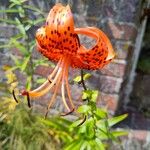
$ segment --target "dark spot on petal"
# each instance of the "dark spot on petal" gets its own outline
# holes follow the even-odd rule
[[[70,27],[68,27],[68,31],[70,31]]]
[[[72,35],[74,34],[70,33],[70,37],[74,36]]]
[[[65,36],[67,33],[65,30],[64,32]]]

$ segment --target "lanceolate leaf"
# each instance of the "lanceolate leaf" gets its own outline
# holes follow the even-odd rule
[[[77,140],[73,141],[70,145],[65,148],[64,150],[80,150],[80,148],[84,142],[84,140],[82,139]]]
[[[24,71],[25,70],[30,59],[30,56],[29,56],[25,58],[21,66],[21,71]]]
[[[84,113],[87,114],[91,109],[91,107],[87,105],[83,105],[79,107],[77,111],[80,113]]]
[[[100,139],[97,138],[95,139],[97,144],[99,148],[99,150],[105,150],[105,149],[104,145]]]
[[[17,48],[20,52],[22,52],[23,55],[27,55],[28,53],[28,52],[24,45],[22,44],[20,43],[22,42],[17,42],[19,41],[15,40],[12,38],[10,42],[10,44],[13,44],[13,47]]]
[[[24,8],[32,10],[39,13],[40,14],[44,15],[44,12],[43,12],[39,9],[32,6],[27,5],[23,5]]]
[[[7,9],[5,10],[0,10],[0,13],[21,13],[23,12],[17,9]]]
[[[128,135],[128,132],[126,131],[112,131],[111,133],[114,137],[125,136],[123,135]]]
[[[122,115],[108,119],[109,128],[110,127],[111,127],[116,124],[120,122],[125,119],[128,115],[129,114],[124,114]]]
[[[8,19],[4,19],[0,18],[0,22],[3,22],[15,25],[17,25],[16,21]]]
[[[26,35],[25,27],[24,26],[17,17],[16,19],[15,17],[15,19],[17,23],[18,28],[21,34]]]

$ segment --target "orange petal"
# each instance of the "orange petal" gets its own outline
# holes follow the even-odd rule
[[[77,28],[75,29],[75,33],[80,34],[84,34],[91,37],[96,39],[97,41],[95,46],[91,49],[90,50],[85,48],[85,47],[81,45],[77,53],[76,59],[80,60],[79,63],[79,65],[76,61],[74,65],[75,67],[79,67],[87,69],[98,69],[102,68],[102,67],[110,62],[110,60],[114,58],[115,54],[109,39],[108,38],[102,31],[97,28],[93,27],[88,27],[86,28]]]
[[[58,29],[59,39],[59,43],[58,47],[59,49],[63,49],[63,53],[64,55],[67,54],[75,54],[77,51],[79,47],[79,43],[78,39],[77,34],[74,33],[74,25],[73,16],[70,9],[69,5],[65,6],[67,7],[63,7],[60,12],[57,13],[59,13],[58,22]]]
[[[46,27],[45,26],[40,28],[39,28],[36,33],[36,37],[37,49],[45,56],[49,59],[53,61],[57,61],[61,58],[62,54],[62,50],[60,50],[56,48],[55,48],[57,43],[54,43],[54,41],[52,37],[50,41],[50,39],[47,35],[46,31]]]
[[[38,42],[38,48],[41,53],[45,56],[49,58],[50,60],[54,59],[55,60],[59,60],[56,58],[60,58],[61,56],[62,55],[69,54],[73,55],[76,54],[79,47],[79,42],[77,34],[74,33],[74,25],[73,16],[70,9],[69,5],[66,6],[66,7],[60,4],[56,4],[51,10],[47,18],[45,27],[39,28],[36,34],[37,44]]]

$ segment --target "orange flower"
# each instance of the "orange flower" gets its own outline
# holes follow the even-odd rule
[[[22,92],[22,95],[27,95],[31,97],[39,97],[47,93],[51,88],[55,86],[54,92],[50,101],[48,105],[47,112],[54,102],[56,98],[58,89],[61,85],[62,100],[67,110],[70,111],[74,109],[74,105],[72,101],[71,95],[68,82],[68,71],[70,66],[74,68],[88,69],[91,70],[99,69],[103,67],[107,64],[114,58],[115,54],[112,46],[108,38],[102,31],[95,27],[77,28],[74,27],[74,22],[73,17],[70,8],[68,4],[66,7],[61,4],[57,4],[51,9],[47,18],[45,26],[42,27],[37,30],[36,37],[37,49],[47,58],[52,61],[58,62],[54,70],[48,77],[47,81],[35,90]],[[79,41],[78,34],[83,34],[90,37],[96,39],[96,45],[91,49],[86,49],[82,44],[81,46]],[[65,96],[65,88],[67,93],[69,103],[67,103]]]

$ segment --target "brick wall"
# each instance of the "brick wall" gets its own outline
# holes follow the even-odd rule
[[[141,1],[137,0],[105,0],[107,1],[99,0],[79,0],[73,1],[70,0],[69,2],[72,8],[74,14],[75,22],[76,26],[82,27],[87,26],[96,26],[103,30],[108,36],[111,40],[116,51],[117,56],[113,62],[104,68],[104,69],[92,72],[93,76],[88,83],[89,86],[94,89],[99,89],[101,92],[98,101],[98,105],[102,104],[107,105],[110,110],[112,114],[117,110],[118,103],[125,101],[122,97],[125,88],[128,82],[128,78],[132,67],[131,60],[133,56],[135,41],[137,34],[139,25],[139,18],[141,10]],[[9,26],[9,27],[5,24],[0,24],[0,43],[2,43],[10,37],[16,32],[14,26]],[[30,1],[30,3],[35,5],[45,11],[48,12],[51,7],[55,4],[55,1],[53,0],[49,2],[44,0],[42,1]],[[81,97],[80,93],[82,86],[72,85],[72,94],[76,103]],[[0,59],[0,64],[1,66],[9,62],[9,58],[6,54],[6,52],[1,51],[0,54],[4,59]],[[5,9],[7,6],[7,1],[0,1],[0,9]],[[39,67],[35,71],[37,75],[43,72],[43,68]],[[72,77],[79,73],[79,69],[78,71],[72,70]],[[49,68],[45,68],[45,72],[41,74],[45,75],[49,72]],[[67,1],[64,0],[58,0],[66,5]],[[3,17],[4,14],[0,14],[0,17]]]

